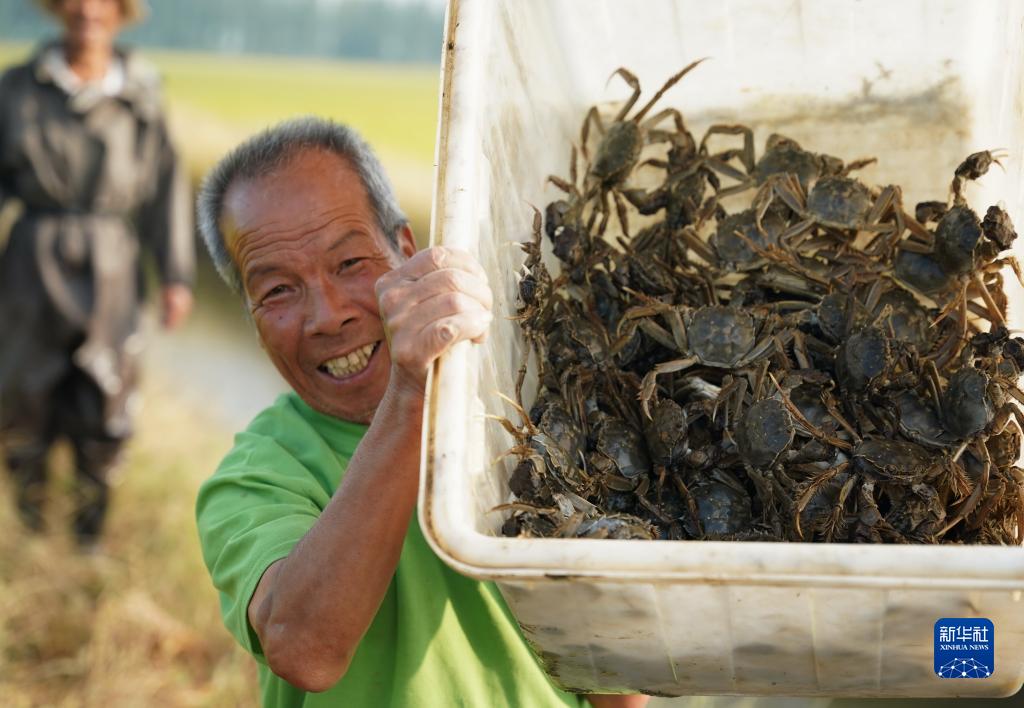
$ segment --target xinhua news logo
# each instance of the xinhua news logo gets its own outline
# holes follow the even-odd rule
[[[934,626],[934,668],[938,677],[945,679],[970,678],[988,678],[994,671],[994,624],[987,618],[944,618],[937,621]]]

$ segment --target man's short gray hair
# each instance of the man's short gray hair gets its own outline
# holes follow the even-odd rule
[[[218,272],[228,285],[237,292],[242,292],[241,277],[237,266],[227,249],[225,237],[219,226],[226,192],[236,181],[262,177],[287,164],[304,149],[317,149],[333,153],[345,159],[360,177],[367,192],[371,208],[382,231],[394,246],[398,246],[398,230],[409,222],[400,208],[392,186],[381,164],[367,143],[350,127],[325,119],[313,117],[304,117],[286,121],[268,129],[241,144],[219,162],[206,177],[201,188],[197,203],[198,224],[205,243]]]

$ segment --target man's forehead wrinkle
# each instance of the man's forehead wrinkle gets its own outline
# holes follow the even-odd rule
[[[272,240],[262,239],[255,243],[243,242],[240,252],[240,259],[247,264],[263,256],[266,252],[279,253],[285,256],[295,253],[301,254],[304,250],[303,239],[281,240]]]
[[[247,235],[255,232],[262,231],[272,235],[294,231],[318,231],[345,217],[348,210],[342,205],[331,205],[319,212],[303,211],[302,223],[294,226],[288,225],[288,221],[277,217],[281,210],[278,206],[272,207],[274,216],[265,220],[261,218],[262,214],[258,213],[240,224],[239,231],[240,235]]]
[[[250,252],[271,247],[276,244],[281,247],[290,242],[303,242],[308,238],[315,238],[322,232],[339,221],[344,220],[351,215],[344,208],[333,208],[323,212],[321,221],[314,220],[299,226],[286,226],[282,220],[268,221],[247,229],[243,227],[236,230],[235,241],[238,245],[239,254],[243,256]],[[364,232],[364,229],[348,229],[340,239],[330,246],[329,250],[336,248],[346,239]]]

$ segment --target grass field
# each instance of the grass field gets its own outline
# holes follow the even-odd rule
[[[350,124],[360,130],[369,142],[383,152],[430,165],[432,161],[437,109],[438,70],[432,67],[398,66],[259,57],[227,57],[191,54],[147,53],[148,57],[164,72],[167,96],[172,106],[179,102],[202,110],[229,124],[254,129],[295,114],[308,113],[329,116]]]
[[[216,594],[203,567],[193,519],[193,505],[198,484],[207,477],[230,444],[229,431],[181,403],[170,389],[149,385],[139,434],[129,452],[115,490],[102,554],[84,556],[75,553],[66,531],[68,455],[60,449],[55,456],[54,502],[47,514],[53,530],[42,537],[25,533],[14,517],[6,484],[0,483],[0,705],[10,708],[37,706],[126,708],[139,706],[198,707],[257,706],[258,700],[254,664],[221,625]]]
[[[355,127],[376,150],[394,182],[400,201],[411,219],[420,241],[425,244],[430,204],[433,157],[437,112],[438,69],[432,66],[379,64],[291,58],[217,55],[196,53],[144,51],[145,57],[157,67],[163,77],[166,101],[173,131],[194,182],[198,182],[215,161],[244,138],[282,119],[307,114],[329,117]],[[0,68],[24,59],[32,49],[30,45],[0,42]]]

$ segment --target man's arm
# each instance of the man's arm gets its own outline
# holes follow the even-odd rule
[[[161,302],[162,324],[168,329],[175,329],[183,324],[191,312],[193,304],[192,286],[195,275],[195,258],[193,236],[192,204],[189,186],[182,163],[171,142],[165,125],[162,119],[156,128],[158,144],[153,191],[139,208],[139,229],[141,238],[152,250],[161,282]]]
[[[452,345],[463,340],[483,341],[490,321],[491,294],[481,267],[465,252],[436,248],[418,253],[400,267],[382,277],[376,287],[389,344],[392,366],[388,387],[372,423],[351,460],[341,484],[317,522],[286,558],[271,564],[259,582],[248,607],[249,621],[259,638],[270,669],[294,685],[308,691],[325,691],[344,675],[358,645],[376,613],[396,569],[417,496],[424,387],[428,366]]]

